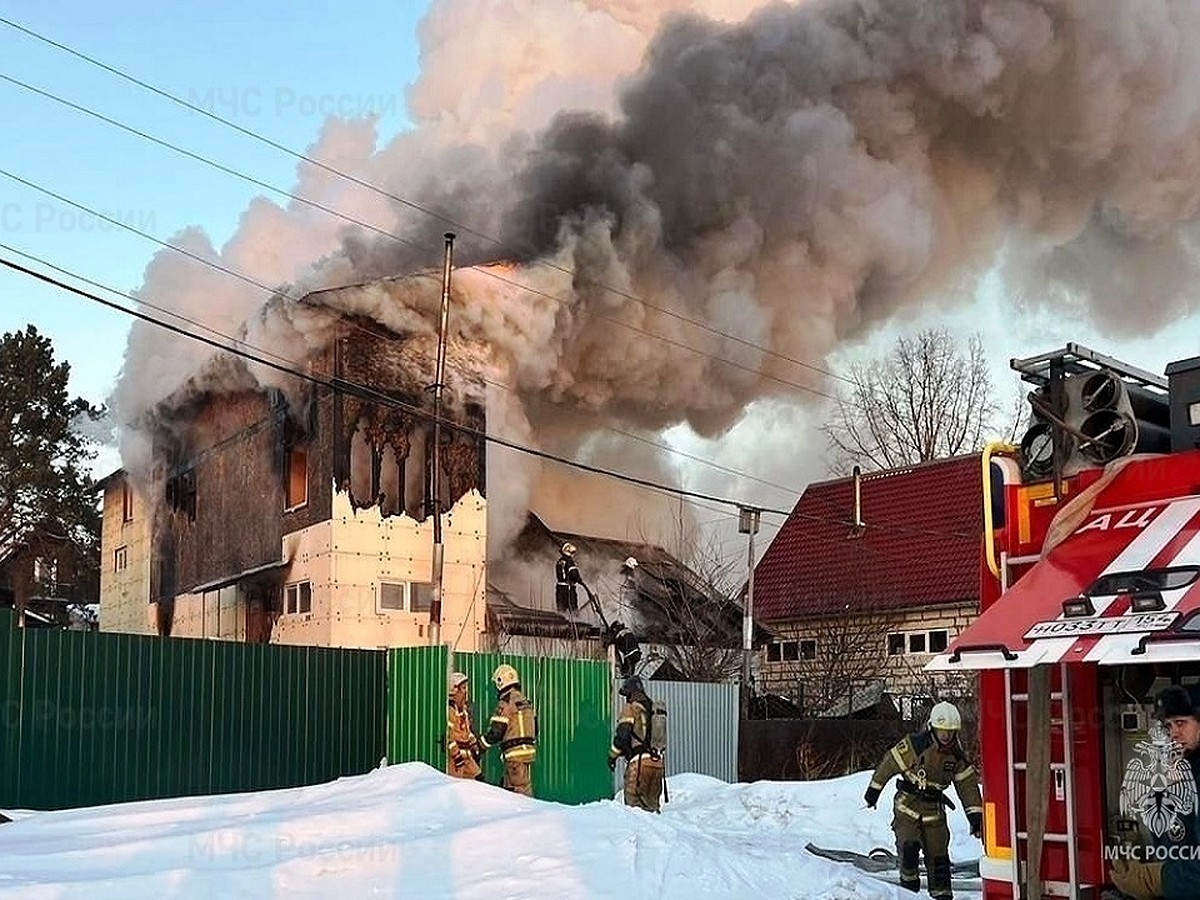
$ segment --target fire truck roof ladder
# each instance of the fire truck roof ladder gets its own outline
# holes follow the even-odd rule
[[[1046,896],[1078,899],[1084,896],[1078,883],[1078,838],[1076,826],[1069,671],[1066,664],[1060,664],[1061,690],[1050,690],[1050,665],[1040,665],[1026,671],[1027,687],[1025,692],[1014,691],[1014,670],[1005,669],[1007,752],[1012,777],[1008,779],[1008,806],[1012,853],[1012,883],[1024,900],[1039,900]],[[1042,881],[1040,862],[1045,842],[1065,844],[1068,864],[1068,882]],[[1065,833],[1047,833],[1045,829],[1051,788],[1048,777],[1052,777],[1055,796],[1065,804]],[[1026,743],[1024,758],[1018,758],[1016,740],[1016,704],[1024,702],[1026,713]],[[1018,780],[1024,784],[1025,830],[1018,828]],[[1062,760],[1052,760],[1052,733],[1061,732]],[[1055,703],[1061,712],[1057,717],[1052,714]]]
[[[1061,349],[1025,358],[1014,358],[1010,360],[1010,367],[1021,375],[1022,380],[1040,387],[1049,384],[1051,364],[1061,360],[1064,374],[1069,375],[1089,373],[1106,369],[1120,376],[1125,380],[1155,391],[1160,391],[1165,395],[1168,385],[1166,378],[1092,350],[1073,341]]]

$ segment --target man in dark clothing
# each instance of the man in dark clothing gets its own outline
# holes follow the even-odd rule
[[[1190,853],[1170,855],[1162,862],[1117,860],[1112,867],[1112,882],[1124,893],[1139,900],[1193,900],[1200,895],[1200,859]],[[1158,699],[1159,715],[1172,740],[1181,748],[1186,765],[1171,769],[1185,778],[1190,774],[1193,784],[1181,793],[1193,799],[1200,788],[1200,684],[1186,686],[1171,686],[1164,689]],[[1183,835],[1182,844],[1189,848],[1200,848],[1200,820],[1193,807],[1179,816]]]
[[[928,728],[905,738],[889,750],[877,766],[864,797],[867,807],[874,809],[884,785],[893,776],[899,775],[894,802],[893,826],[900,863],[900,884],[914,893],[920,890],[919,858],[924,855],[930,896],[936,900],[950,900],[952,896],[949,848],[950,834],[946,820],[944,790],[953,783],[968,818],[973,836],[979,837],[982,820],[982,799],[976,771],[963,754],[958,738],[961,720],[958,708],[947,702],[940,702],[933,707]]]
[[[650,738],[652,702],[646,695],[641,677],[631,675],[624,683],[619,693],[626,698],[609,754],[609,768],[614,770],[617,759],[623,757],[627,762],[624,778],[624,804],[658,813],[665,774],[665,763],[660,752],[652,746]]]

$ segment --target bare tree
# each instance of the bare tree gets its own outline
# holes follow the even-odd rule
[[[925,330],[912,337],[900,337],[884,357],[851,365],[847,376],[851,384],[847,394],[839,395],[832,419],[823,428],[835,457],[830,467],[837,474],[845,474],[856,464],[868,469],[883,470],[975,451],[993,434],[1011,440],[1020,426],[1019,402],[1011,414],[998,403],[980,336],[976,334],[962,348],[944,327]]]
[[[650,610],[655,622],[644,622],[653,632],[646,648],[647,655],[668,663],[688,680],[702,682],[727,682],[739,673],[741,666],[741,605],[737,598],[740,585],[738,560],[723,558],[716,540],[680,519],[672,536],[672,552],[663,551],[661,557],[641,560],[634,584],[643,616]]]

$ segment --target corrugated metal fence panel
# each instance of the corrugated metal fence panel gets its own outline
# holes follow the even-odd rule
[[[446,722],[448,651],[445,646],[427,647],[390,648],[387,652],[387,680],[388,686],[387,709],[388,748],[387,757],[390,764],[417,761],[423,762],[444,771],[445,761],[443,742]]]
[[[3,741],[5,765],[0,767],[0,806],[56,809],[151,798],[266,789],[316,783],[373,769],[383,755],[385,742],[385,656],[376,651],[250,645],[114,634],[15,629],[0,622],[0,698],[4,699]]]
[[[661,681],[648,681],[646,685],[648,696],[666,705],[668,723],[667,776],[688,773],[704,774],[731,783],[737,782],[739,707],[738,684]],[[618,695],[620,681],[613,686],[614,722],[624,704],[624,699]]]
[[[538,722],[538,750],[533,769],[533,788],[535,797],[566,803],[584,803],[611,796],[610,776],[606,764],[610,736],[607,725],[611,721],[610,668],[606,662],[488,653],[456,653],[453,658],[454,668],[469,675],[474,722],[479,732],[485,731],[495,703],[495,692],[490,680],[493,670],[502,663],[514,665],[521,677],[522,688],[534,704]],[[489,783],[500,784],[502,769],[498,752],[493,751],[484,756],[484,776]]]

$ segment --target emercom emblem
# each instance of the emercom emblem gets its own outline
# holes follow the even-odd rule
[[[1156,722],[1149,729],[1147,738],[1134,746],[1140,755],[1127,763],[1120,791],[1120,809],[1124,816],[1138,816],[1152,835],[1174,841],[1185,838],[1183,816],[1197,811],[1197,792],[1190,766],[1184,758],[1182,748],[1173,741],[1160,723]]]

